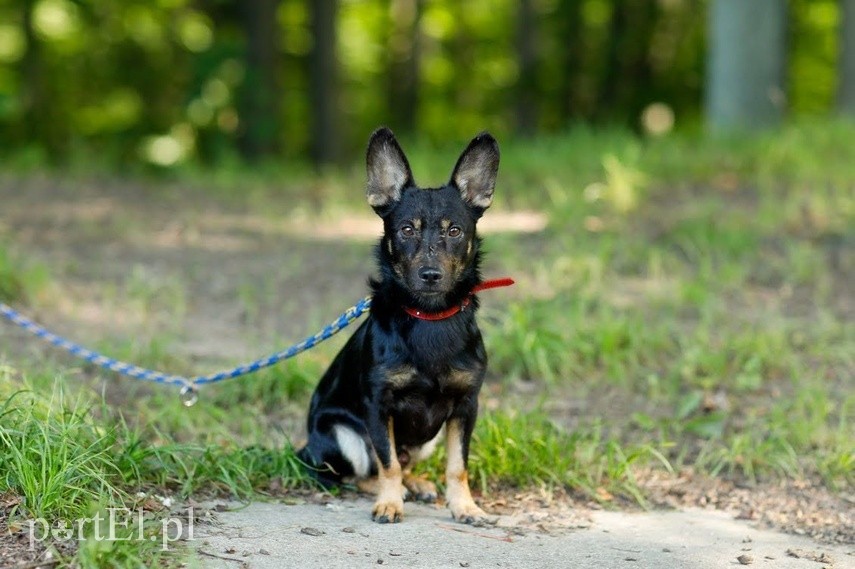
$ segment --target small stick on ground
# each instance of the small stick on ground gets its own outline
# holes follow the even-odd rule
[[[443,524],[437,524],[437,527],[444,529],[455,531],[475,536],[487,538],[505,542],[512,543],[513,539],[509,535],[501,536],[496,536],[488,534],[476,532],[468,531],[465,529]]]

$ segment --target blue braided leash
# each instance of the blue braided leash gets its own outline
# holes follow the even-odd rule
[[[102,368],[140,380],[169,385],[181,386],[181,396],[185,406],[191,406],[197,401],[198,386],[214,383],[252,373],[298,355],[335,335],[367,311],[371,303],[371,296],[362,299],[317,333],[286,349],[264,358],[227,370],[208,375],[189,378],[167,374],[144,368],[110,358],[92,350],[85,348],[51,332],[22,315],[4,303],[0,303],[0,314],[23,329],[53,345],[63,349],[74,355]]]

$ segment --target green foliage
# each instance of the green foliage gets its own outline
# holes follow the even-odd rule
[[[287,159],[306,155],[313,133],[308,116],[313,105],[308,57],[317,43],[311,32],[311,4],[303,0],[281,0],[277,5],[267,69],[258,70],[248,54],[249,39],[266,33],[228,3],[152,2],[44,0],[0,3],[0,146],[20,167],[96,156],[114,168],[143,163],[155,170],[198,161],[210,164],[237,161],[253,112],[251,106],[266,74],[278,76],[279,92],[267,122],[280,126],[273,136]],[[580,120],[638,126],[645,108],[660,102],[681,126],[696,124],[700,109],[705,52],[705,2],[586,0],[582,2],[533,2],[534,24],[527,30],[517,29],[519,4],[508,0],[415,3],[372,0],[338,3],[336,29],[340,92],[323,94],[339,103],[336,132],[348,152],[355,152],[375,125],[391,122],[396,130],[414,130],[434,142],[464,137],[486,127],[505,136],[515,129],[523,92],[531,97],[536,127],[552,133]],[[839,6],[832,0],[792,1],[791,108],[798,113],[826,112],[832,107],[835,84]],[[535,68],[527,69],[516,50],[520,34],[530,34],[537,48]],[[402,110],[401,88],[411,83],[417,104]]]

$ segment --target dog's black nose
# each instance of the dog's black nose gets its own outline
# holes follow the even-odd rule
[[[429,284],[433,284],[441,280],[443,275],[441,271],[438,269],[430,267],[421,267],[418,271],[418,275],[421,280]]]

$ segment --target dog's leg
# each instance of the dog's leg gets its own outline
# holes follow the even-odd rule
[[[435,484],[429,480],[423,475],[419,476],[415,475],[408,471],[403,472],[403,483],[410,496],[417,501],[427,503],[434,503],[437,499],[437,490]]]
[[[378,476],[373,476],[368,478],[362,478],[350,481],[350,482],[355,484],[359,491],[368,494],[376,496],[380,494],[380,485]],[[409,496],[407,486],[402,486],[400,489],[401,495],[403,500],[406,501]],[[408,473],[407,472],[402,473],[405,481]]]
[[[434,451],[440,439],[443,438],[444,431],[440,430],[434,438],[428,442],[418,447],[413,447],[408,449],[410,459],[408,465],[404,468],[403,477],[403,482],[411,497],[417,501],[428,503],[435,503],[438,495],[436,485],[423,475],[417,476],[411,473],[413,466],[429,457]]]
[[[475,417],[478,411],[474,411],[463,418],[456,416],[451,418],[446,424],[447,457],[446,478],[446,497],[448,506],[454,519],[463,523],[485,522],[491,519],[482,509],[475,504],[470,492],[467,467],[469,444]]]
[[[372,513],[372,519],[380,523],[393,523],[401,521],[403,514],[402,479],[402,469],[397,457],[395,445],[393,420],[390,416],[387,424],[375,426],[371,433],[376,453],[378,471],[377,482],[377,496]]]

